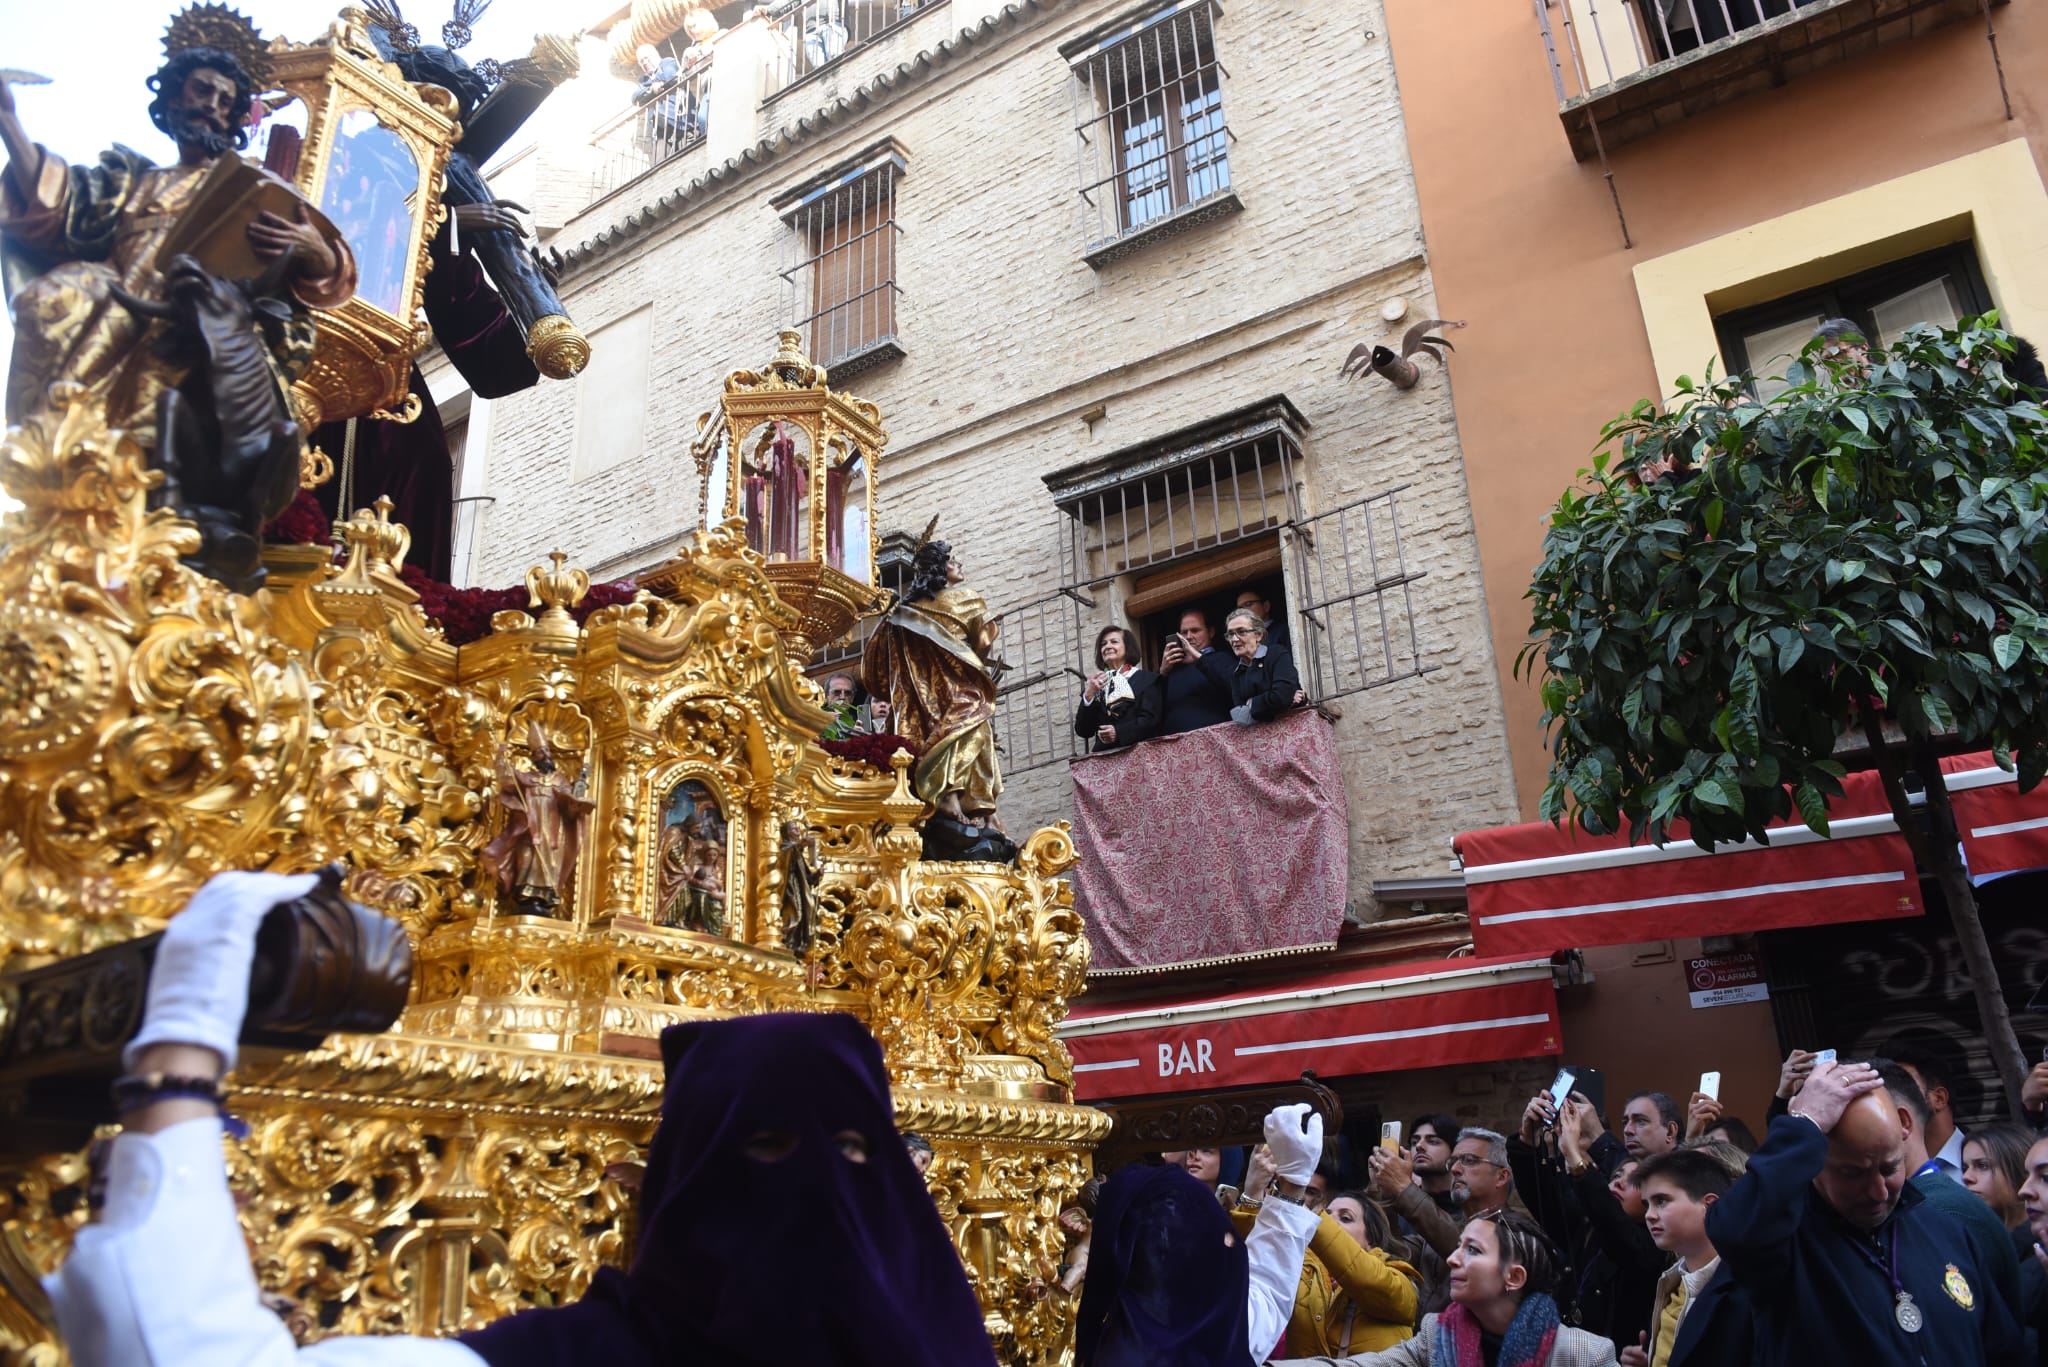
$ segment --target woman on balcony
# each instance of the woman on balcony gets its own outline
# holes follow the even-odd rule
[[[1236,659],[1232,680],[1231,720],[1243,726],[1272,719],[1281,713],[1306,701],[1292,657],[1284,647],[1266,642],[1266,625],[1260,614],[1250,608],[1238,608],[1226,618],[1226,638]]]
[[[1138,665],[1138,645],[1134,634],[1122,626],[1106,626],[1097,634],[1094,657],[1100,669],[1086,681],[1074,724],[1075,734],[1087,740],[1093,753],[1125,748],[1157,734],[1163,706],[1163,683],[1159,675]]]

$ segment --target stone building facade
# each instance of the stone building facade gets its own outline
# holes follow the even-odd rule
[[[1451,390],[1455,376],[1425,359],[1413,389],[1338,373],[1355,343],[1388,342],[1437,312],[1393,67],[1377,0],[1335,8],[1319,1],[943,0],[910,12],[792,81],[790,65],[820,18],[807,7],[781,22],[723,9],[707,87],[659,117],[707,122],[621,184],[606,156],[647,133],[647,113],[615,116],[610,133],[551,136],[499,179],[532,199],[549,245],[563,253],[562,297],[595,346],[584,376],[469,409],[457,559],[473,583],[516,583],[529,546],[556,543],[602,580],[663,560],[701,515],[690,437],[726,371],[767,359],[776,329],[860,297],[880,301],[840,337],[812,318],[806,343],[841,386],[879,403],[892,439],[880,466],[878,537],[914,538],[934,515],[993,609],[1007,610],[1002,733],[1011,830],[1067,815],[1071,714],[1097,628],[1128,620],[1155,661],[1183,578],[1188,598],[1227,604],[1240,581],[1280,590],[1312,690],[1336,715],[1351,826],[1349,903],[1360,921],[1410,913],[1393,880],[1444,880],[1455,833],[1512,819],[1517,807]],[[584,82],[608,82],[622,112],[632,90],[595,59]],[[1160,499],[1181,516],[1165,531]]]

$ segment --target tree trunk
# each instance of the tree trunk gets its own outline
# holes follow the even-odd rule
[[[1922,741],[1912,746],[1914,767],[1926,788],[1932,836],[1921,833],[1903,785],[1900,757],[1884,740],[1878,700],[1871,698],[1859,709],[1866,738],[1898,826],[1918,865],[1936,878],[1950,915],[1971,981],[1987,1048],[2003,1085],[2009,1117],[2024,1123],[2026,1116],[2020,1093],[2028,1071],[2010,1016],[1960,848],[1952,804],[1932,745]]]
[[[1959,831],[1938,758],[1929,743],[1921,742],[1914,746],[1914,766],[1925,786],[1931,817],[1931,870],[1939,881],[1971,979],[1987,1047],[2004,1087],[2009,1118],[2024,1123],[2027,1119],[2020,1093],[2029,1070],[2015,1031],[1960,848]]]

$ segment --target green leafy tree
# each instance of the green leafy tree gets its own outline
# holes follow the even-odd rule
[[[1664,409],[1645,401],[1605,428],[1593,466],[1554,508],[1533,587],[1533,635],[1517,671],[1537,666],[1553,757],[1542,815],[1662,844],[1680,819],[1700,846],[1766,836],[1769,821],[1795,816],[1823,835],[1847,770],[1836,755],[1844,733],[1861,734],[1917,860],[1940,881],[1971,974],[1987,1039],[2014,1108],[2025,1069],[1963,863],[1937,754],[1988,747],[2028,790],[2048,772],[2048,602],[2048,412],[2006,373],[2014,342],[1986,318],[1952,331],[1917,327],[1885,351],[1814,344],[1786,371],[1787,390],[1759,404],[1742,379],[1681,383]],[[1929,830],[1920,830],[1902,780],[1911,771],[1926,785]]]

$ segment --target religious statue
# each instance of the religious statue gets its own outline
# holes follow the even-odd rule
[[[726,881],[728,829],[716,795],[699,780],[685,780],[673,794],[658,847],[657,923],[719,936],[726,933]]]
[[[817,887],[820,874],[816,837],[802,821],[793,820],[783,823],[781,847],[783,866],[781,939],[784,947],[799,957],[806,955],[816,926]]]
[[[521,914],[561,916],[568,914],[586,822],[594,807],[580,778],[572,783],[559,769],[551,747],[537,722],[529,724],[531,771],[519,768],[501,754],[498,767],[498,797],[506,812],[505,828],[480,851],[480,862],[494,874]]]
[[[937,810],[923,828],[926,859],[1010,861],[1016,853],[995,812],[1002,785],[993,724],[997,676],[1007,667],[994,652],[1001,620],[989,616],[982,596],[962,584],[963,572],[948,542],[929,540],[929,531],[913,557],[910,581],[899,603],[876,628],[864,649],[863,672],[869,693],[887,700],[894,731],[921,748],[911,779],[914,793]]]
[[[118,144],[91,166],[69,166],[25,133],[8,83],[0,78],[0,138],[9,159],[0,181],[0,256],[16,332],[6,400],[7,420],[18,423],[47,403],[53,383],[79,384],[103,404],[108,425],[126,431],[170,477],[162,497],[199,525],[204,541],[193,566],[243,590],[262,583],[255,537],[292,496],[303,440],[284,395],[311,362],[314,330],[310,310],[337,307],[354,295],[358,269],[345,239],[290,185],[242,159],[253,97],[270,79],[267,49],[249,21],[221,5],[192,5],[175,17],[163,41],[167,60],[151,80],[150,119],[178,144],[178,162],[162,167]]]

